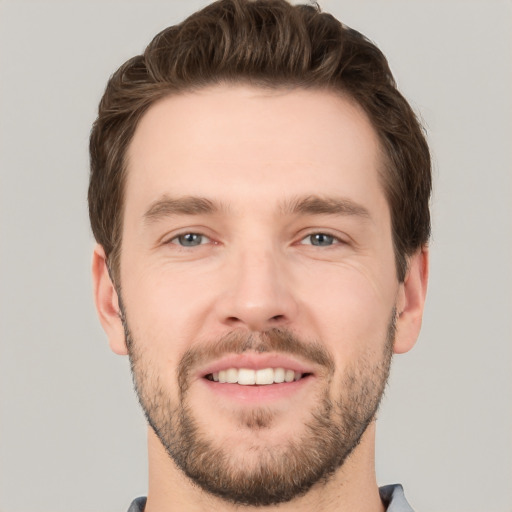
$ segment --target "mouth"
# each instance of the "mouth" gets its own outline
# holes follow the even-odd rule
[[[204,378],[210,381],[222,384],[237,384],[243,386],[265,386],[269,385],[295,382],[305,378],[312,374],[308,372],[302,372],[291,369],[280,367],[270,367],[258,369],[242,368],[232,367],[226,369],[206,374]]]
[[[305,399],[306,395],[317,378],[315,368],[311,363],[303,361],[289,354],[247,352],[242,354],[230,354],[220,358],[199,370],[197,377],[214,396],[220,396],[243,404],[252,405],[270,404],[284,400],[289,401],[293,396],[298,400]]]

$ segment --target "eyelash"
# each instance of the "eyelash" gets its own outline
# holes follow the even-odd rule
[[[176,235],[165,243],[168,244],[172,244],[185,249],[197,247],[204,245],[209,242],[212,242],[210,238],[202,233],[190,231]],[[321,231],[310,233],[300,239],[299,244],[304,245],[310,245],[316,247],[332,247],[332,246],[346,243],[345,241],[327,232]],[[188,236],[193,237],[197,237],[201,239],[199,243],[196,244],[186,245],[182,243],[183,239]],[[320,240],[316,240],[320,243],[313,243],[313,237],[324,237],[329,243],[326,245],[321,245],[322,241]],[[303,242],[309,238],[310,243],[305,243]]]
[[[190,248],[197,247],[201,245],[205,245],[204,240],[211,241],[211,239],[205,235],[201,233],[195,232],[184,232],[186,233],[181,233],[175,236],[166,242],[166,244],[171,244],[179,246],[181,248],[186,248],[184,249]],[[184,245],[178,241],[188,236],[200,237],[202,239],[200,243],[193,245]]]
[[[302,245],[310,245],[316,247],[332,247],[333,245],[337,245],[345,243],[343,240],[338,237],[327,232],[322,231],[313,232],[308,234],[300,240],[301,244],[305,240],[309,238],[311,243],[305,243]],[[319,237],[321,236],[331,240],[328,245],[324,245],[316,244],[312,242],[313,237]]]

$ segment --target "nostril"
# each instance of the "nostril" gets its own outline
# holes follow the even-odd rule
[[[279,314],[270,316],[268,310],[267,312],[254,310],[248,310],[243,314],[226,316],[222,321],[233,328],[244,326],[248,328],[252,331],[264,331],[269,328],[274,328],[285,323],[287,316],[286,314]]]

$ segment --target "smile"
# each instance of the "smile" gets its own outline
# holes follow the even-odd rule
[[[261,369],[235,368],[234,367],[205,375],[208,380],[221,383],[236,384],[247,386],[256,385],[267,385],[285,383],[290,383],[299,380],[308,375],[294,370],[282,368],[265,368]]]

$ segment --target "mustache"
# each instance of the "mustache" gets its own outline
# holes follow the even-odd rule
[[[259,353],[276,352],[292,355],[321,366],[325,368],[329,374],[333,374],[335,366],[333,356],[324,346],[315,341],[304,341],[287,329],[279,328],[274,328],[260,333],[250,333],[238,331],[233,331],[214,341],[205,343],[187,350],[181,359],[177,369],[178,381],[183,392],[186,390],[189,375],[197,366],[229,354],[240,354],[250,351]]]

